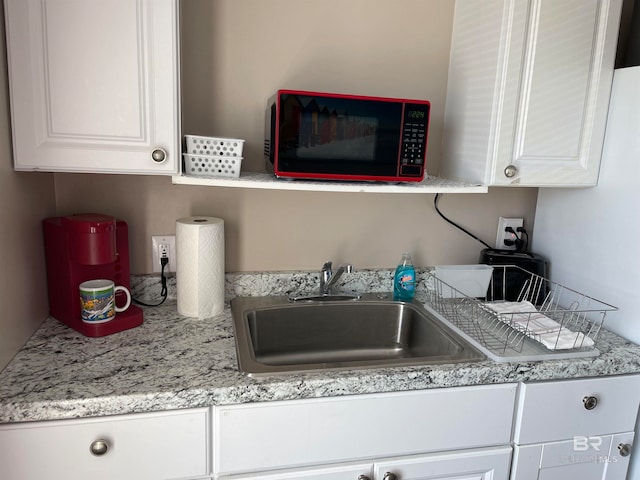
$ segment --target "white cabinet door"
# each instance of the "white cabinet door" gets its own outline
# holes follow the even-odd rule
[[[344,463],[330,466],[297,468],[264,473],[258,473],[218,477],[219,480],[291,480],[299,479],[312,480],[364,480],[371,479],[373,462],[350,463]]]
[[[631,445],[634,436],[633,432],[623,434],[586,437],[578,436],[573,439],[560,442],[552,442],[515,447],[513,467],[511,475],[511,480],[563,480],[570,479],[593,480],[625,480],[629,462],[629,457],[627,453],[621,455],[620,446]]]
[[[490,185],[555,186],[594,185],[597,181],[612,78],[622,0],[493,0],[489,1],[457,0],[456,4],[446,107],[443,157],[440,175],[447,178],[469,180]]]
[[[319,480],[387,480],[395,479],[404,480],[508,480],[511,456],[511,447],[496,447],[462,451],[381,459],[366,463],[344,463],[321,467],[292,469],[273,472],[219,477],[226,480],[288,480],[292,479]]]
[[[511,447],[498,447],[465,451],[424,455],[376,461],[374,465],[374,480],[389,480],[393,479],[406,480],[443,480],[447,479],[464,480],[507,480],[509,475],[511,455]]]
[[[521,385],[513,438],[515,445],[511,480],[549,480],[573,478],[588,480],[623,480],[627,473],[638,411],[640,394],[640,375],[626,375],[608,377],[526,383]]]
[[[635,435],[635,432],[629,432],[613,435],[612,434],[610,451],[605,459],[606,465],[606,480],[622,480],[626,479],[629,468],[630,457]]]
[[[5,0],[9,77],[15,165],[17,170],[163,174],[177,174],[180,156],[179,109],[178,8],[175,0]]]

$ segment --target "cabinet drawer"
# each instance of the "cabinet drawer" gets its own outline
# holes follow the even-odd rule
[[[228,474],[377,457],[507,444],[510,443],[516,384],[437,389],[425,391],[377,394],[239,405],[214,408],[214,470],[216,474]]]
[[[600,435],[634,430],[640,399],[640,375],[633,375],[574,380],[523,384],[519,396],[518,417],[515,430],[514,441],[518,444],[524,444],[571,439],[575,436]],[[596,402],[595,406],[585,404],[586,399]]]
[[[0,426],[0,462],[3,478],[25,480],[50,478],[79,479],[103,479],[130,478],[155,480],[202,476],[208,475],[208,409],[117,416],[91,419],[39,422]],[[90,452],[93,441],[104,439],[109,445],[108,451],[102,455],[96,456]]]

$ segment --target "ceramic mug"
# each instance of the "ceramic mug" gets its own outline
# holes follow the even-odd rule
[[[114,281],[103,279],[84,281],[79,287],[81,310],[81,317],[83,322],[94,324],[107,322],[114,319],[117,313],[125,311],[130,306],[131,300],[131,296],[129,290],[123,286],[115,286]],[[124,292],[127,298],[126,304],[122,307],[117,307],[115,303],[115,294],[119,291]]]

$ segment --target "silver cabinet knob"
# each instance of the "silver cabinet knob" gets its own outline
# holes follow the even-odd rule
[[[110,447],[108,441],[104,439],[98,439],[91,443],[90,448],[90,452],[95,456],[100,456],[105,455],[108,451]]]
[[[370,480],[370,478],[368,476],[364,475],[359,475],[358,478],[358,480]]]
[[[508,165],[504,170],[504,173],[507,178],[511,178],[515,176],[516,175],[518,170],[516,166],[512,165]]]
[[[621,456],[624,457],[629,456],[631,452],[632,446],[633,445],[627,444],[622,444],[622,443],[618,445],[618,449]]]
[[[593,410],[597,405],[598,401],[597,397],[593,396],[586,396],[583,398],[583,402],[585,409],[589,410]]]
[[[161,148],[157,148],[155,149],[154,149],[151,155],[153,161],[157,163],[161,163],[165,161],[167,157],[167,154],[165,150]]]
[[[390,472],[386,472],[384,475],[383,480],[397,480],[398,478],[396,475]]]

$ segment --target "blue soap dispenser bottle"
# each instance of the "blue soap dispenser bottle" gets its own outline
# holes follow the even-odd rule
[[[413,299],[415,292],[415,269],[413,265],[410,253],[405,252],[400,263],[395,270],[394,281],[394,299],[402,301],[410,301]]]

